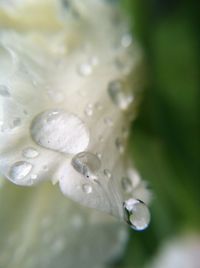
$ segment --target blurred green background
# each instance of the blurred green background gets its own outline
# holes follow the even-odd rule
[[[200,172],[199,154],[200,150],[199,141],[199,119],[198,115],[199,103],[199,59],[200,37],[199,33],[200,25],[198,1],[158,0],[121,0],[121,4],[129,14],[132,25],[132,31],[143,47],[147,68],[147,83],[139,115],[132,128],[131,145],[134,160],[143,178],[149,182],[154,194],[153,202],[151,207],[152,219],[150,227],[142,233],[131,233],[128,249],[123,260],[114,267],[127,267],[142,268],[152,258],[165,239],[189,232],[198,232],[200,228],[200,187],[199,176]]]

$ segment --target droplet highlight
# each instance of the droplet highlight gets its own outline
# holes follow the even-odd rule
[[[92,186],[89,184],[83,184],[82,187],[83,192],[88,194],[92,192]]]

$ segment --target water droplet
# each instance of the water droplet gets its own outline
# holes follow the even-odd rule
[[[92,186],[89,184],[83,184],[82,187],[83,192],[87,193],[88,194],[92,192]]]
[[[18,161],[20,162],[16,162],[11,168],[9,174],[9,179],[13,182],[20,185],[27,185],[31,183],[26,180],[26,176],[31,172],[32,168],[32,164],[29,163],[24,161]]]
[[[88,104],[85,109],[85,114],[88,116],[92,116],[93,114],[93,105],[92,104]]]
[[[146,205],[146,204],[139,200],[135,199],[130,199],[126,201],[125,201],[123,205],[125,210],[125,219],[127,222],[131,227],[132,228],[138,231],[145,230],[143,229],[147,228],[150,222],[150,213],[148,208]]]
[[[127,33],[123,35],[121,39],[121,43],[122,47],[127,48],[132,44],[132,38],[131,34]]]
[[[134,98],[133,99],[133,95],[130,89],[125,86],[120,80],[116,80],[111,82],[110,82],[108,86],[108,93],[113,103],[118,106],[121,110],[126,110],[132,102]]]
[[[110,179],[112,175],[109,169],[104,169],[104,175],[109,179]]]
[[[33,158],[36,158],[39,154],[37,150],[31,147],[29,147],[23,150],[23,156],[27,158],[31,158],[29,159]]]
[[[102,154],[100,153],[96,153],[97,157],[100,159],[102,159]]]
[[[79,65],[78,70],[79,74],[83,76],[89,76],[92,72],[92,66],[88,63],[83,63]]]
[[[93,180],[97,178],[96,176],[96,172],[100,169],[101,165],[101,161],[99,159],[95,154],[88,152],[83,152],[74,156],[71,163],[75,170],[84,175],[86,178],[93,179]]]
[[[81,120],[80,118],[72,114],[66,112],[62,110],[49,110],[38,115],[33,121],[31,127],[31,134],[34,141],[38,144],[46,148],[65,153],[70,154],[75,154],[80,152],[87,148],[89,141],[89,132],[85,124]]]
[[[130,193],[132,192],[133,188],[133,186],[131,180],[127,177],[123,177],[121,183],[122,183],[122,187],[125,192]]]
[[[124,141],[123,139],[119,138],[117,138],[115,142],[116,147],[121,154],[123,154],[125,150]]]
[[[9,91],[7,87],[3,85],[0,85],[0,96],[5,97],[10,97],[10,95]]]

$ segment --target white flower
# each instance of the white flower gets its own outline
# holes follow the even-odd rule
[[[20,0],[16,1],[0,1],[0,62],[0,171],[2,176],[18,186],[34,186],[46,181],[50,181],[54,184],[58,183],[61,190],[64,195],[81,204],[113,215],[128,222],[134,229],[141,230],[147,227],[151,216],[146,205],[149,201],[149,192],[128,158],[128,148],[127,143],[129,127],[132,119],[136,116],[136,111],[140,86],[140,81],[136,72],[141,60],[141,53],[135,41],[133,41],[128,29],[117,7],[110,4],[105,0],[64,1],[50,0]],[[41,199],[41,206],[45,200]]]

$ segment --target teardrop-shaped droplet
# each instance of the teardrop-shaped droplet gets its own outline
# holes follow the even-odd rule
[[[133,95],[130,89],[125,86],[120,80],[117,80],[110,82],[108,86],[108,93],[113,103],[118,106],[121,110],[126,110],[129,106],[133,100]]]
[[[110,170],[108,169],[104,169],[104,175],[109,179],[110,179],[112,175]]]
[[[66,112],[62,110],[49,110],[38,115],[33,121],[31,127],[31,134],[34,141],[38,144],[46,148],[65,153],[70,154],[75,154],[80,152],[87,148],[89,141],[89,132],[85,124],[81,120],[80,118],[72,114]]]
[[[126,201],[125,201],[123,205],[124,206],[125,214],[125,219],[127,222],[131,227],[132,228],[138,231],[141,231],[148,227],[148,226],[150,222],[150,213],[148,208],[146,205],[146,204],[139,200],[135,199],[130,199]]]
[[[94,154],[89,152],[81,152],[73,157],[72,162],[71,162],[74,169],[83,175],[87,178],[92,179],[96,179],[96,174],[100,168],[101,166],[101,162],[99,158]]]
[[[29,159],[33,158],[36,158],[39,154],[37,150],[31,147],[29,147],[23,150],[23,156],[27,158],[31,158]]]
[[[123,154],[125,150],[125,147],[124,140],[120,138],[117,138],[115,142],[116,147],[120,154]]]
[[[14,183],[20,185],[27,185],[31,184],[29,180],[29,179],[26,178],[30,173],[32,169],[32,164],[28,162],[24,161],[19,161],[15,163],[14,163],[9,172],[9,174],[8,178]]]

